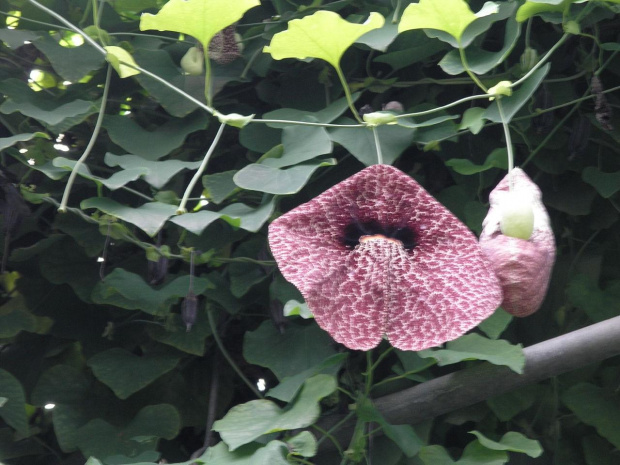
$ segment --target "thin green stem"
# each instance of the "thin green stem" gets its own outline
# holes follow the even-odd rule
[[[566,41],[571,34],[565,33],[548,51],[526,74],[516,81],[509,86],[512,88],[517,87],[527,79],[546,62],[555,51]]]
[[[98,116],[94,129],[89,142],[83,153],[74,166],[68,179],[58,211],[63,213],[66,212],[67,205],[72,187],[76,177],[82,165],[88,157],[98,137],[105,113],[106,104],[109,91],[112,66],[108,65],[102,98]]]
[[[355,118],[360,124],[364,123],[355,107],[349,87],[343,74],[339,66],[335,67],[338,77],[343,87],[348,104]]]
[[[530,17],[527,22],[525,36],[525,40],[524,42],[525,48],[530,48],[531,27],[532,25],[533,17]]]
[[[464,68],[466,72],[476,85],[486,93],[489,90],[471,70],[468,64],[464,48],[459,46],[459,52],[461,61]]]
[[[373,372],[385,358],[393,352],[394,348],[391,346],[383,352],[377,359],[373,365],[372,368]]]
[[[365,127],[368,125],[366,123],[356,124],[342,124],[319,123],[300,121],[287,120],[283,120],[263,119],[258,118],[252,119],[249,123],[277,124],[296,125],[307,126],[322,127],[345,128],[356,128]]]
[[[205,61],[205,97],[208,105],[212,108],[212,78],[211,80],[212,75],[211,64],[208,51],[208,48],[203,50],[204,57]]]
[[[67,20],[61,15],[48,8],[34,0],[28,0],[31,4],[38,8],[59,21],[70,29],[79,34],[83,37],[86,42],[87,42],[105,56],[107,53],[103,47],[102,47],[82,30]]]
[[[0,11],[0,14],[4,15],[8,17],[18,19],[19,21],[23,21],[30,22],[34,24],[38,24],[49,27],[49,28],[54,29],[71,30],[69,28],[55,24],[45,22],[36,20],[21,16],[15,16],[15,15],[5,11]]]
[[[397,0],[397,1],[393,15],[392,24],[397,24],[399,20],[400,14],[400,10],[402,6],[402,0]]]
[[[207,312],[208,320],[212,334],[220,351],[227,361],[231,367],[236,373],[244,382],[258,398],[262,399],[264,397],[253,384],[249,380],[243,373],[234,361],[228,352],[225,348],[218,333],[214,320],[212,313],[212,309],[207,308]]]
[[[513,148],[511,138],[510,130],[503,110],[503,106],[501,102],[501,97],[497,97],[497,102],[498,110],[503,128],[506,141],[507,154],[508,162],[508,173],[510,177],[512,171],[514,167],[514,161]],[[512,190],[512,182],[509,182],[509,189]]]
[[[407,113],[408,114],[395,115],[396,118],[400,118],[422,116],[427,115],[441,111],[461,104],[467,102],[474,100],[484,99],[488,99],[490,97],[485,94],[480,94],[466,97],[450,103],[446,105],[428,110],[419,112]]]
[[[327,431],[316,425],[312,425],[312,428],[320,432],[324,436],[317,440],[317,445],[320,445],[326,438],[330,439],[341,455],[343,452],[341,447],[338,441],[333,437],[333,433],[343,426],[346,423],[354,416],[354,412],[349,412],[344,418],[333,426]]]
[[[186,207],[187,202],[193,189],[200,178],[205,169],[210,158],[220,139],[224,129],[226,123],[222,123],[219,128],[216,134],[212,143],[204,157],[202,162],[197,171],[194,175],[186,189],[179,206],[177,210],[177,214],[182,214],[187,212]]]
[[[377,164],[381,164],[380,165],[384,163],[383,156],[380,143],[377,127],[374,126],[370,129],[372,129],[377,155]]]

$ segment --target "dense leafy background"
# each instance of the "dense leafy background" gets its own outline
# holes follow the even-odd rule
[[[205,427],[217,419],[204,460],[209,464],[342,463],[337,450],[315,459],[318,429],[301,432],[322,414],[347,413],[356,399],[359,423],[370,422],[386,434],[367,444],[356,434],[347,457],[384,465],[517,464],[607,465],[620,462],[619,362],[618,358],[506,394],[414,427],[389,425],[363,396],[367,356],[336,345],[307,315],[301,296],[277,271],[266,241],[267,222],[377,160],[371,131],[365,128],[319,127],[253,122],[240,129],[227,125],[185,215],[175,216],[179,200],[216,134],[220,122],[193,103],[143,73],[123,78],[113,71],[107,84],[105,57],[27,0],[1,1],[3,27],[0,31],[0,129],[3,241],[6,261],[0,310],[0,460],[13,464],[85,464],[118,464],[186,461],[205,444]],[[499,12],[474,21],[470,29],[458,24],[464,2],[444,0],[437,20],[430,0],[421,3],[427,19],[407,27],[446,28],[398,32],[396,22],[410,2],[398,0],[265,0],[261,2],[204,0],[218,8],[241,11],[236,29],[243,46],[240,58],[228,63],[212,62],[212,106],[223,114],[255,115],[259,118],[342,124],[355,123],[333,65],[340,63],[358,109],[400,101],[406,113],[432,109],[482,92],[465,73],[456,46],[466,46],[469,65],[486,87],[520,78],[568,32],[547,63],[505,101],[516,160],[541,188],[556,234],[558,257],[547,299],[538,314],[516,322],[499,311],[474,334],[463,337],[439,352],[403,353],[381,345],[371,357],[386,356],[374,372],[373,397],[420,383],[477,359],[522,370],[523,358],[520,348],[620,314],[620,118],[602,114],[618,109],[620,6],[615,2],[499,2]],[[506,172],[506,144],[495,103],[480,99],[378,130],[384,158],[415,178],[477,233],[488,207],[488,192]],[[197,37],[140,29],[140,13],[156,13],[164,4],[157,0],[51,0],[43,3],[105,45],[128,51],[137,64],[204,102],[204,76],[183,75],[178,63],[189,48],[229,24],[219,15],[206,15]],[[385,26],[332,50],[323,59],[274,59],[262,49],[292,21],[320,11],[335,11],[352,23],[363,23],[373,11],[386,17]],[[64,215],[56,212],[70,172],[92,138],[106,86],[108,93],[104,119],[87,162],[80,168]],[[198,318],[187,333],[181,307],[190,306],[190,256],[194,263],[193,291],[198,297]],[[253,388],[264,379],[271,399],[260,400],[226,360],[228,356]],[[319,57],[301,38],[286,42],[302,56]],[[606,92],[607,105],[599,108],[593,92]],[[318,34],[339,34],[340,26],[327,25]],[[483,1],[468,2],[474,13],[483,8]],[[603,89],[590,85],[596,72]],[[199,18],[187,15],[191,28]]]

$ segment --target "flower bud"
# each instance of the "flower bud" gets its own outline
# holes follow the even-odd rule
[[[197,47],[190,47],[180,62],[181,67],[186,74],[191,75],[201,75],[203,72],[204,61],[204,57],[202,51]]]

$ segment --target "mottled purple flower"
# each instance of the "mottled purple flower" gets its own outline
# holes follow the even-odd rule
[[[352,349],[367,350],[376,347],[384,336],[397,348],[405,350],[419,350],[438,345],[458,337],[492,314],[502,300],[501,290],[497,278],[488,265],[473,233],[410,177],[392,166],[374,165],[343,181],[312,200],[296,208],[274,221],[269,227],[269,240],[272,252],[284,277],[298,287],[315,316],[317,323],[337,341]]]
[[[555,242],[548,215],[542,202],[540,190],[520,168],[512,169],[513,194],[532,204],[534,222],[532,236],[527,240],[503,235],[500,226],[503,206],[510,201],[509,194],[510,175],[505,176],[490,195],[490,210],[483,223],[483,230],[480,237],[480,245],[501,283],[504,297],[502,307],[514,316],[523,317],[534,313],[541,305],[546,293],[555,257]]]

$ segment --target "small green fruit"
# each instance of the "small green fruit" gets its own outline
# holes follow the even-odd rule
[[[530,199],[518,193],[514,192],[508,194],[501,204],[502,214],[500,222],[500,227],[503,235],[528,240],[532,235],[534,227],[534,213],[532,203]]]
[[[181,60],[180,64],[184,72],[189,75],[201,75],[203,72],[204,60],[204,56],[202,51],[196,47],[191,47],[186,53]]]

